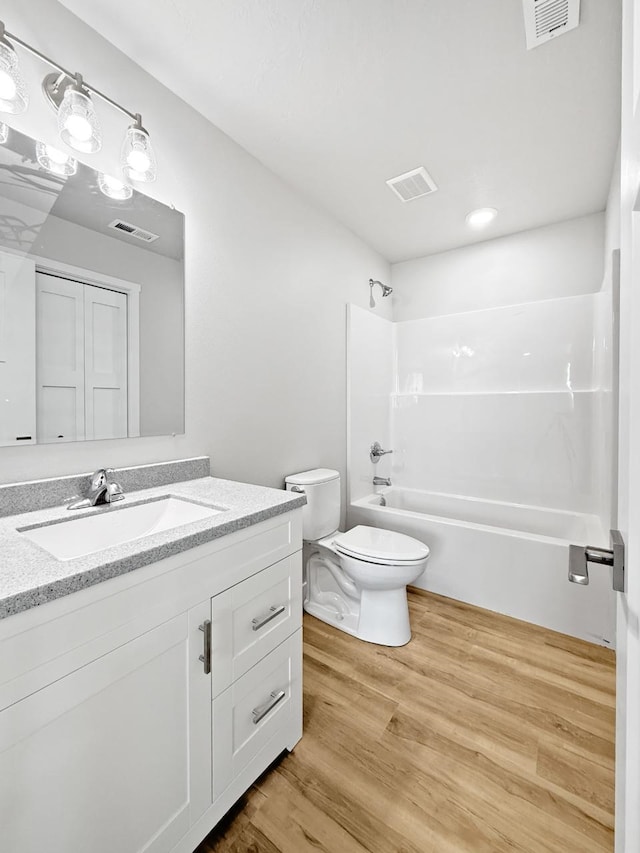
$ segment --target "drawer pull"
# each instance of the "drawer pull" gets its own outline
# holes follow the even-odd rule
[[[204,633],[204,645],[203,654],[199,656],[199,660],[204,663],[204,673],[208,675],[211,673],[211,620],[205,620],[203,624],[199,625],[199,630]]]
[[[286,605],[276,606],[270,607],[269,611],[264,617],[257,617],[252,620],[252,630],[257,631],[286,610]]]
[[[282,691],[272,691],[268,700],[261,706],[259,706],[252,711],[254,725],[257,725],[286,695],[286,691],[280,690]]]

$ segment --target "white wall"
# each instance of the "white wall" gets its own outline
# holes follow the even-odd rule
[[[369,453],[371,445],[377,440],[384,449],[392,449],[390,398],[395,382],[394,361],[394,324],[376,313],[351,305],[349,309],[348,397],[349,401],[348,419],[349,449],[348,465],[350,490],[349,501],[354,501],[376,490],[372,486],[373,476],[391,477],[392,455],[387,455],[372,464]]]
[[[598,291],[602,285],[605,223],[604,214],[600,213],[539,228],[398,264],[392,266],[394,314],[394,320],[407,320],[516,304]]]
[[[620,225],[620,152],[618,152],[612,177],[606,212],[605,224],[604,272],[601,292],[598,298],[598,309],[596,315],[596,345],[595,356],[596,384],[598,389],[596,435],[601,437],[599,452],[593,455],[601,465],[596,477],[600,485],[599,496],[599,512],[605,529],[617,528],[618,411],[619,371],[618,367],[620,290],[619,271]]]
[[[610,269],[606,262],[612,251],[620,249],[621,235],[621,159],[620,147],[618,150],[612,174],[605,215],[605,265],[602,290],[611,289],[612,284],[611,280]]]
[[[53,0],[6,0],[2,16],[8,28],[64,65],[81,70],[85,78],[131,109],[140,111],[157,148],[160,177],[149,193],[184,212],[186,223],[186,435],[176,437],[5,449],[0,451],[0,483],[92,469],[101,464],[116,466],[210,453],[216,475],[281,487],[283,474],[319,465],[339,468],[346,483],[346,302],[367,306],[370,277],[389,280],[389,266],[381,257],[335,221],[315,209],[236,144]],[[32,60],[25,63],[33,101],[26,116],[9,118],[9,122],[28,134],[57,143],[53,116],[38,92],[45,68]],[[105,131],[104,151],[86,160],[94,167],[117,175],[117,158],[126,124],[99,105]],[[389,314],[391,309],[383,302],[377,311]]]

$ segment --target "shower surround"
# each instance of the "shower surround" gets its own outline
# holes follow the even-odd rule
[[[369,524],[404,532],[428,543],[432,552],[427,571],[417,586],[602,644],[612,644],[614,604],[607,571],[592,572],[590,587],[578,588],[567,582],[568,544],[608,545],[611,485],[607,435],[611,430],[610,358],[611,346],[611,293],[596,293],[392,323],[351,305],[349,313],[349,524]],[[375,466],[369,461],[368,448],[375,439],[395,451]],[[373,474],[391,478],[392,487],[373,488]]]

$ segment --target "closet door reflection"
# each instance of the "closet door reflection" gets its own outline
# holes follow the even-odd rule
[[[122,438],[127,436],[127,298],[125,294],[38,271],[36,278],[37,328],[37,442],[63,442],[90,439]]]
[[[35,268],[34,261],[0,251],[0,447],[21,444],[36,444],[36,420],[35,291],[34,286]]]
[[[75,441],[85,438],[84,414],[84,304],[83,285],[77,282],[37,272],[36,281],[37,328],[36,333],[37,368],[37,442]]]
[[[127,437],[127,298],[125,294],[92,286],[84,286],[84,317],[85,339],[84,353],[85,375],[85,438],[90,440]]]

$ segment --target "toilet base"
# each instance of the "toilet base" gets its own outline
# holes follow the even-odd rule
[[[383,646],[396,647],[406,645],[411,638],[406,586],[420,575],[426,562],[401,568],[395,567],[391,576],[388,570],[380,572],[380,566],[366,564],[343,555],[339,557],[331,548],[331,542],[317,542],[305,545],[304,558],[304,610],[319,619],[361,640]],[[371,586],[363,587],[358,574],[364,570]],[[392,586],[393,582],[400,582],[400,586]]]
[[[364,589],[361,593],[360,611],[357,636],[363,640],[381,645],[397,647],[407,644],[411,638],[411,633],[406,588],[405,586],[390,590],[378,590]]]
[[[306,601],[303,606],[305,611],[316,618],[353,636],[357,636],[357,615],[351,614],[342,614],[330,606],[312,601]]]
[[[332,600],[321,601],[310,599],[304,601],[304,610],[311,615],[361,640],[383,646],[396,647],[406,645],[411,638],[406,588],[394,590],[379,591],[363,590],[360,601],[346,599],[341,596],[336,596],[340,601]]]

